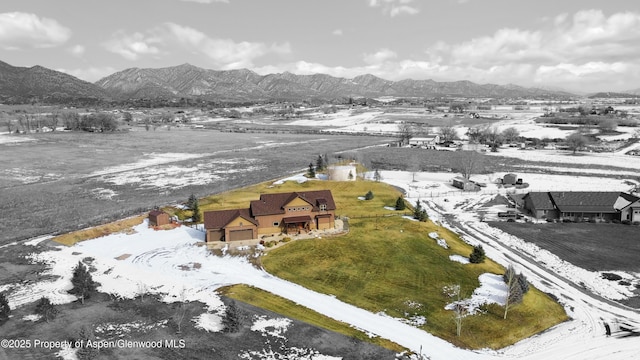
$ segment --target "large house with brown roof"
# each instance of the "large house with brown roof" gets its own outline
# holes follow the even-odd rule
[[[231,241],[255,239],[261,235],[279,233],[296,234],[313,230],[333,229],[335,225],[335,214],[336,206],[330,190],[265,194],[260,195],[259,200],[250,201],[250,208],[240,209],[209,211],[204,212],[204,223],[206,234],[206,241]]]
[[[578,191],[576,192],[530,192],[523,197],[523,208],[536,218],[580,220],[595,221],[627,220],[631,222],[640,222],[640,198],[624,192],[588,192]]]

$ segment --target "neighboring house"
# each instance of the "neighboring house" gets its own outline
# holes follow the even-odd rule
[[[277,233],[296,234],[313,230],[333,229],[335,225],[335,214],[336,206],[330,190],[326,190],[268,194],[262,194],[259,200],[250,201],[250,207],[246,209],[240,209],[209,211],[204,212],[204,222],[206,233],[206,241],[231,241],[255,239],[260,235]]]
[[[559,214],[550,197],[548,192],[530,192],[522,198],[522,203],[523,208],[529,211],[533,217],[540,219],[546,218],[547,219],[555,219],[559,218]]]
[[[480,190],[480,186],[476,183],[472,181],[459,176],[454,178],[451,181],[453,186],[457,188],[461,189],[465,191],[478,191]]]
[[[536,218],[557,219],[565,219],[577,221],[604,221],[619,220],[640,221],[640,198],[623,192],[579,192],[531,192],[524,196],[524,209],[528,211]]]
[[[163,211],[159,210],[154,210],[149,213],[148,217],[149,225],[152,226],[159,226],[166,225],[171,223],[171,220],[169,214]]]
[[[436,145],[440,143],[440,135],[436,134],[432,134],[434,135],[428,135],[424,137],[418,137],[410,138],[409,143],[410,147],[419,147],[433,149],[437,146]]]

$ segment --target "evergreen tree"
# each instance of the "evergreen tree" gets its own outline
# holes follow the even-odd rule
[[[395,209],[399,211],[405,210],[406,209],[406,205],[404,200],[402,197],[398,197],[398,198],[395,205]]]
[[[8,303],[8,299],[6,297],[4,293],[0,293],[0,323],[2,323],[7,320],[8,320],[11,309]]]
[[[377,168],[374,172],[374,179],[376,182],[380,182],[382,179],[382,177],[378,169]]]
[[[86,298],[90,298],[91,294],[96,291],[97,284],[93,280],[91,275],[85,265],[78,261],[78,265],[74,268],[73,272],[73,276],[71,280],[73,288],[68,292],[75,295],[80,296],[83,305]]]
[[[199,223],[201,220],[201,214],[199,208],[199,204],[197,199],[195,199],[192,209],[192,223]]]
[[[474,246],[473,251],[470,255],[468,260],[472,263],[480,263],[484,262],[485,258],[485,252],[482,246],[483,245],[478,245]]]
[[[318,157],[316,161],[316,169],[317,171],[321,171],[325,170],[326,166],[326,163],[322,156],[323,155],[318,155]]]
[[[351,170],[348,175],[348,179],[351,180],[353,180],[354,176]]]
[[[58,311],[48,298],[42,297],[40,301],[36,307],[36,314],[41,315],[45,320],[47,322],[54,319],[57,315]]]
[[[316,171],[315,171],[313,163],[310,163],[309,165],[309,169],[307,173],[307,177],[311,178],[315,178],[316,176]]]
[[[416,206],[414,209],[414,218],[419,221],[424,222],[428,220],[428,216],[426,210],[422,208],[422,206],[420,200],[417,200]]]
[[[374,193],[373,195],[372,191],[368,191],[365,196],[365,200],[372,200],[374,197]]]
[[[222,324],[224,328],[224,332],[230,333],[234,333],[239,331],[242,321],[241,311],[237,307],[235,301],[231,300],[226,307],[225,315],[222,320]]]
[[[188,209],[193,210],[193,209],[197,202],[198,201],[195,195],[192,193],[189,198],[187,202],[187,205]]]
[[[94,345],[93,344],[97,341],[95,336],[93,330],[84,325],[80,328],[78,339],[82,345],[76,350],[76,355],[79,360],[88,360],[93,359],[98,356],[100,351],[99,348]]]

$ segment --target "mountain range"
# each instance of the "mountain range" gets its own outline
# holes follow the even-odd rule
[[[458,97],[523,98],[554,99],[576,97],[576,95],[556,89],[527,88],[515,85],[478,84],[468,81],[440,82],[432,80],[412,80],[390,81],[368,74],[355,77],[351,79],[335,77],[326,74],[298,75],[287,72],[276,74],[260,75],[248,69],[230,70],[209,70],[187,64],[171,67],[153,69],[130,68],[105,77],[92,84],[64,73],[38,66],[28,67],[15,67],[0,61],[0,101],[8,102],[32,99],[54,101],[68,99],[97,99],[102,100],[194,98],[208,100],[240,101],[324,99],[391,96],[400,97],[439,97],[443,96]]]

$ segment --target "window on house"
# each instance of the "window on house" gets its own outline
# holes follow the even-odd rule
[[[326,204],[321,204],[320,203],[319,208],[321,211],[326,211],[327,207]]]
[[[273,225],[274,227],[279,226],[279,222],[273,222]]]

